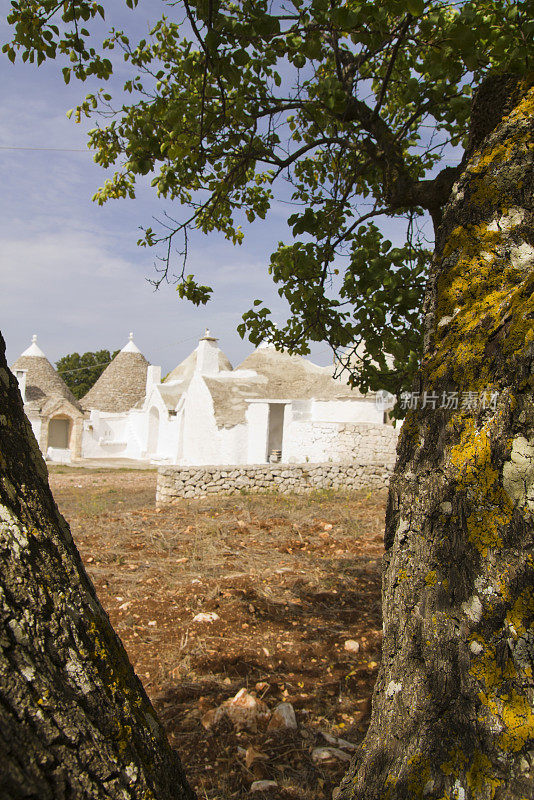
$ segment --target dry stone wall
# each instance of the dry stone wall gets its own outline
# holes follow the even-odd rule
[[[389,425],[379,425],[371,423],[305,422],[293,422],[284,436],[284,459],[291,463],[301,463],[305,460],[317,463],[325,460],[325,453],[336,463],[353,464],[355,461],[360,464],[389,463],[394,464],[396,456],[396,448],[400,427],[394,428]]]
[[[285,493],[294,492],[302,493],[320,489],[347,489],[382,488],[387,487],[394,463],[390,460],[389,463],[363,463],[341,464],[337,463],[271,464],[223,466],[217,465],[186,467],[169,466],[159,468],[157,486],[157,502],[159,506],[169,503],[178,498],[192,498],[221,493],[226,494],[234,494],[244,490],[258,492],[273,491]]]

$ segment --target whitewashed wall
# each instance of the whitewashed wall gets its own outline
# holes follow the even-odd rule
[[[226,464],[230,463],[239,464],[243,464],[247,463],[248,438],[248,428],[246,424],[242,424],[227,428],[222,428],[218,430],[219,451],[219,458],[216,464]]]
[[[157,461],[166,461],[172,463],[177,463],[180,449],[180,435],[182,414],[170,414],[156,384],[150,384],[147,378],[147,396],[143,408],[140,412],[143,420],[138,423],[134,423],[135,432],[142,444],[142,448],[146,453],[147,458]],[[157,409],[159,416],[157,444],[155,449],[150,446],[150,417],[152,409]]]
[[[245,459],[246,463],[257,464],[266,462],[267,458],[268,431],[269,417],[269,405],[265,402],[250,402],[248,406],[246,414],[246,421],[248,429],[248,434],[247,451]]]
[[[383,424],[383,411],[378,409],[374,400],[350,400],[344,401],[340,400],[324,401],[313,400],[311,409],[312,419],[318,421],[348,423],[359,423],[361,422],[379,424]]]
[[[31,426],[32,430],[35,437],[38,443],[40,442],[42,423],[41,418],[37,415],[27,416]]]
[[[218,430],[215,420],[212,397],[202,377],[198,375],[194,375],[190,383],[185,400],[184,410],[183,451],[181,463],[186,464],[199,464],[220,463],[219,442]]]
[[[92,459],[123,458],[188,466],[199,465],[256,464],[266,463],[269,437],[269,401],[253,401],[248,404],[245,423],[229,428],[217,428],[212,396],[202,376],[198,373],[194,375],[177,405],[177,413],[170,414],[158,388],[157,374],[155,367],[147,380],[147,395],[142,408],[119,414],[92,411],[90,421],[85,420],[82,441],[82,457]],[[393,460],[398,433],[392,428],[383,424],[383,414],[371,400],[327,401],[306,400],[287,403],[285,407],[282,458],[283,463],[321,462],[350,463],[356,458],[366,463],[388,463]],[[155,409],[158,415],[157,440],[149,421],[156,416]],[[35,432],[38,438],[40,431],[36,422]]]
[[[132,443],[128,441],[128,414],[114,414],[96,411],[91,411],[89,420],[84,421],[82,437],[82,458],[100,459],[105,458],[118,458],[128,457],[125,452],[132,449]],[[131,457],[140,459],[140,454]]]

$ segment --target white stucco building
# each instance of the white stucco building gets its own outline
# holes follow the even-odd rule
[[[81,403],[91,416],[84,424],[82,456],[88,458],[118,457],[181,465],[264,463],[274,459],[288,462],[349,460],[353,446],[352,425],[383,426],[385,414],[377,408],[372,395],[363,396],[332,376],[332,368],[316,366],[302,357],[276,351],[273,346],[261,346],[234,370],[215,339],[207,330],[195,350],[162,381],[160,367],[148,366],[131,339]],[[130,392],[128,402],[121,401],[120,390],[127,385],[118,377],[128,366],[128,359],[136,376],[135,383],[139,399],[134,404],[135,392]],[[113,372],[117,379],[107,380],[107,371]],[[121,370],[113,366],[120,359]],[[146,385],[141,393],[142,378]]]
[[[361,451],[371,444],[385,424],[384,413],[374,402],[374,395],[364,396],[333,376],[332,367],[320,367],[302,357],[281,352],[269,345],[261,345],[234,370],[215,339],[207,330],[195,350],[161,381],[161,367],[150,365],[133,341],[133,335],[81,401],[69,400],[77,415],[80,443],[69,453],[72,458],[93,459],[126,459],[134,461],[182,465],[262,464],[271,461],[294,462],[350,462],[355,456],[355,448]],[[30,357],[26,351],[12,368],[22,370],[21,359]],[[45,449],[51,459],[55,459],[55,452]]]
[[[37,336],[33,335],[31,344],[20,356],[11,368],[18,381],[25,412],[41,450],[49,459],[61,463],[68,463],[73,459],[80,458],[82,451],[82,436],[83,412],[79,404],[37,343]]]

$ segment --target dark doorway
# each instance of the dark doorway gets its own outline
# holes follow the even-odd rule
[[[269,419],[267,456],[270,461],[274,453],[281,458],[283,446],[283,432],[285,404],[277,403],[269,403]],[[279,460],[277,456],[275,460]]]

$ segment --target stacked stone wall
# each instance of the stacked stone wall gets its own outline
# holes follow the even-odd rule
[[[293,421],[284,438],[284,459],[291,463],[301,463],[305,458],[316,463],[324,461],[326,453],[335,463],[351,464],[355,463],[364,464],[385,463],[394,464],[396,456],[396,448],[400,427],[394,428],[389,425],[380,425],[372,423],[347,423],[308,421]]]
[[[336,489],[356,490],[361,489],[374,489],[387,487],[395,463],[355,463],[349,464],[329,463],[234,465],[227,466],[215,465],[188,467],[170,466],[162,467],[158,470],[157,493],[157,504],[161,506],[179,498],[202,497],[211,494],[235,494],[241,491],[290,493],[294,492],[301,493],[315,490]]]

